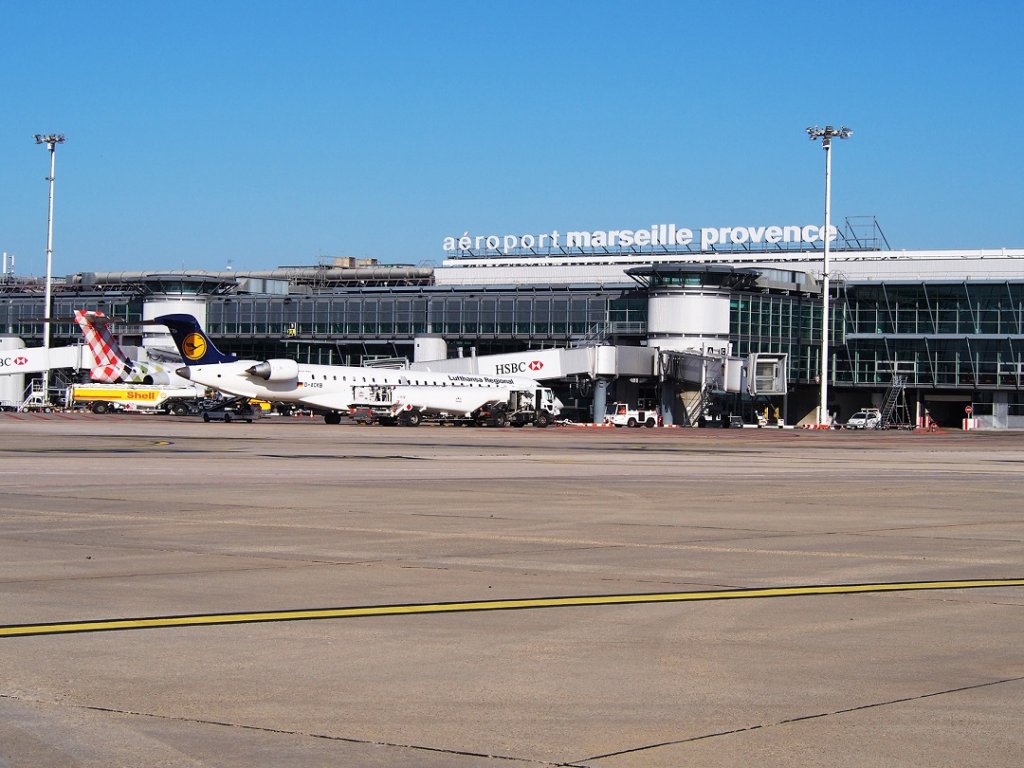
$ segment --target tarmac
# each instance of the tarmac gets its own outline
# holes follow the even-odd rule
[[[1020,766],[1024,761],[1024,649],[1024,434],[1009,432],[851,432],[743,430],[328,426],[315,419],[273,417],[250,424],[203,423],[196,417],[0,413],[0,767],[182,766],[588,767],[737,766]]]

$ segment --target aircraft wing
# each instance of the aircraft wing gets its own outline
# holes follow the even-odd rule
[[[149,347],[147,349],[149,360],[154,363],[169,364],[180,366],[184,364],[181,356],[176,350],[159,347]]]

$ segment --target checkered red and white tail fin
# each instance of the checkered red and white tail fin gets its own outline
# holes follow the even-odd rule
[[[132,369],[116,341],[112,338],[106,316],[102,312],[75,310],[75,319],[82,331],[95,361],[95,366],[90,369],[90,379],[97,382],[117,383],[123,380],[126,372]]]

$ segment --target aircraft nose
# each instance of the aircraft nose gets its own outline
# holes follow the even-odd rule
[[[175,370],[176,375],[190,381],[190,370],[186,365]]]

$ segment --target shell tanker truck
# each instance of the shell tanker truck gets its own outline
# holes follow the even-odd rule
[[[66,403],[70,408],[77,405],[88,407],[93,413],[102,414],[117,410],[130,410],[179,415],[189,414],[194,406],[198,404],[203,395],[196,388],[188,387],[135,385],[131,384],[76,384],[68,387],[66,394]]]

